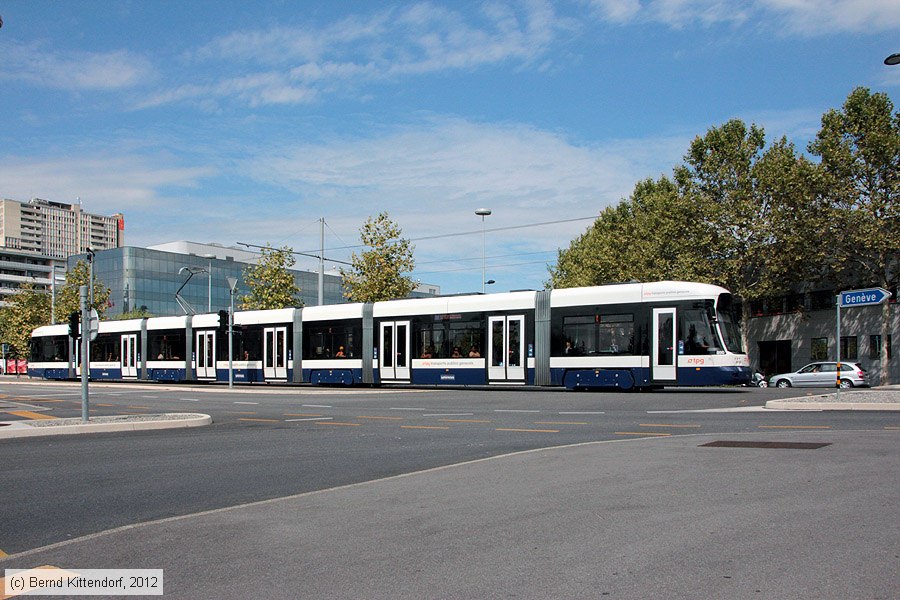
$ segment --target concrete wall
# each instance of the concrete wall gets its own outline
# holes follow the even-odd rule
[[[761,361],[759,341],[789,340],[792,371],[814,361],[811,355],[813,338],[828,338],[828,360],[836,359],[836,310],[832,308],[826,310],[810,310],[794,313],[751,318],[749,330],[750,337],[749,352],[752,366],[758,369]],[[848,308],[841,309],[841,337],[856,336],[858,353],[855,359],[842,356],[842,360],[859,363],[867,371],[870,382],[877,385],[881,380],[881,360],[870,358],[870,335],[881,335],[883,306]],[[890,333],[892,337],[892,349],[889,373],[889,383],[900,384],[900,303],[890,303]],[[775,373],[764,373],[768,376]]]

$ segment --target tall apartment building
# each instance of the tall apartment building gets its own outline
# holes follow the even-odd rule
[[[0,200],[0,304],[23,283],[33,283],[37,288],[49,289],[51,285],[51,274],[57,266],[64,273],[67,259],[70,255],[84,253],[87,249],[102,250],[124,246],[124,217],[120,214],[105,216],[84,212],[80,205],[55,202],[35,198],[26,203],[6,199]]]

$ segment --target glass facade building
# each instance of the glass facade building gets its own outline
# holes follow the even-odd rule
[[[107,319],[124,313],[142,309],[155,316],[181,315],[186,313],[176,300],[176,293],[187,280],[179,295],[199,314],[226,309],[230,307],[230,292],[226,277],[235,277],[238,281],[235,291],[235,308],[239,310],[240,298],[248,292],[243,282],[243,272],[250,264],[231,257],[207,256],[170,252],[156,249],[132,247],[121,247],[97,252],[94,258],[94,277],[111,290]],[[318,273],[293,270],[295,281],[301,291],[300,296],[305,306],[318,305]],[[340,276],[326,273],[324,277],[324,304],[333,304],[347,302],[343,296]],[[80,260],[86,260],[86,254],[69,256],[68,267],[72,268]],[[215,247],[216,254],[222,254],[226,249]]]

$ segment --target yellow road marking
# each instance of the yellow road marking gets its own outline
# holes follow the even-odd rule
[[[3,558],[8,556],[8,554],[1,550],[0,551],[0,558]]]
[[[681,428],[700,428],[700,425],[682,424],[639,424],[640,427],[658,427]]]
[[[317,421],[316,424],[319,425],[325,425],[348,426],[359,426],[362,424],[356,423],[343,422],[327,421]]]
[[[617,435],[629,435],[646,436],[667,437],[672,435],[668,433],[641,432],[613,432]]]
[[[95,406],[110,407],[115,406],[112,404],[98,403],[94,403]]]
[[[535,432],[558,433],[560,430],[552,429],[529,429],[507,428],[497,428],[496,431],[517,432]]]
[[[439,422],[463,423],[489,423],[492,421],[487,420],[463,419],[439,419]]]
[[[281,421],[273,419],[253,418],[238,418],[239,421],[263,422],[277,423]]]
[[[151,407],[143,406],[129,406],[126,408],[133,409],[151,409]]]
[[[401,428],[406,429],[425,429],[444,430],[448,430],[450,427],[434,426],[410,426],[400,426]]]
[[[18,411],[5,411],[9,414],[22,417],[33,420],[42,420],[54,419],[58,418],[53,416],[30,411],[24,410],[20,410]]]
[[[831,426],[804,426],[798,425],[794,426],[790,425],[774,425],[770,426],[758,426],[758,428],[786,429],[831,429]]]
[[[535,422],[535,424],[540,425],[589,425],[589,422],[562,422],[544,421],[542,422]]]
[[[361,419],[380,420],[404,420],[404,417],[375,416],[358,416],[357,418]]]
[[[255,411],[227,411],[229,415],[230,414],[245,414],[250,415],[257,414],[257,412]]]

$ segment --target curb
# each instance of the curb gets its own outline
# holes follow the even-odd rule
[[[111,422],[102,422],[103,417],[93,417],[98,422],[80,423],[68,423],[71,419],[65,419],[67,424],[49,425],[43,420],[41,426],[35,426],[32,421],[14,421],[0,422],[0,439],[91,433],[97,433],[184,428],[205,426],[213,423],[210,415],[198,413],[169,413],[157,415],[141,415],[138,420],[122,420]]]
[[[900,410],[900,403],[884,402],[879,403],[873,402],[829,402],[780,400],[771,400],[766,402],[765,407],[767,409],[810,411],[842,410],[843,411],[896,411]]]

